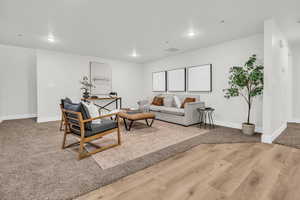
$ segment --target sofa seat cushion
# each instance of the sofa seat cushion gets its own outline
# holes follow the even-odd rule
[[[182,109],[174,107],[167,107],[163,106],[162,108],[161,106],[160,112],[179,116],[184,116],[185,112],[184,113],[184,109]]]
[[[103,119],[101,123],[99,124],[91,124],[91,129],[85,129],[85,137],[89,137],[100,133],[106,131],[116,128],[117,128],[118,125],[116,121],[107,119]],[[74,127],[72,130],[73,133],[80,136],[80,129],[73,129],[77,127]]]
[[[150,105],[150,111],[153,111],[160,112],[162,107],[164,106],[162,106]]]

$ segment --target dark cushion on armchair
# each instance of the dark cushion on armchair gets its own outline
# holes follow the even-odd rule
[[[79,104],[68,103],[67,101],[63,101],[63,108],[70,111],[77,112],[81,112],[81,105]],[[67,113],[65,114],[69,116],[67,117],[78,119],[78,117],[76,114],[68,113]],[[79,125],[78,121],[70,119],[68,120],[72,123],[74,123]]]
[[[105,131],[113,129],[118,127],[118,123],[116,121],[112,120],[101,120],[103,121],[99,124],[91,124],[91,128],[90,130],[86,129],[85,132],[85,137],[89,137],[100,133]],[[72,130],[74,134],[80,135],[80,129],[76,128]]]
[[[73,103],[71,99],[67,97],[65,99],[61,99],[61,103],[63,106],[65,102],[69,103]]]
[[[78,104],[74,103],[70,103],[67,101],[62,101],[63,103],[63,107],[64,109],[76,112],[80,112],[82,114],[83,120],[89,119],[91,118],[88,111],[85,108],[83,104],[79,103]],[[87,122],[86,124],[85,122],[85,129],[91,130],[92,126],[92,124],[91,122]],[[79,127],[79,123],[75,120],[70,119],[69,121],[73,123],[78,124],[78,128]],[[71,114],[67,114],[72,118],[77,118],[77,115]]]

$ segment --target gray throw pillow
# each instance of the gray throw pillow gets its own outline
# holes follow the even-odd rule
[[[164,97],[164,106],[169,107],[173,107],[173,103],[174,105],[173,100],[174,102],[173,96],[168,96]]]

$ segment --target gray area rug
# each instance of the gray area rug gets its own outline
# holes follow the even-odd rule
[[[288,125],[287,129],[284,130],[281,134],[273,143],[284,145],[300,149],[300,124],[298,123],[288,123]]]
[[[76,148],[61,150],[62,132],[58,132],[59,122],[53,122],[37,124],[34,120],[29,119],[6,121],[0,124],[0,194],[1,200],[19,200],[26,199],[30,200],[53,199],[71,199],[75,197],[86,193],[117,180],[123,177],[150,166],[175,154],[186,151],[198,145],[206,143],[215,143],[213,144],[223,143],[260,142],[260,135],[256,135],[251,137],[242,135],[240,131],[235,129],[220,127],[210,130],[206,133],[167,147],[158,151],[154,152],[105,170],[101,169],[92,157],[77,161],[77,157]],[[67,141],[72,142],[71,136]],[[183,129],[188,131],[188,128]],[[193,129],[196,127],[189,127]]]

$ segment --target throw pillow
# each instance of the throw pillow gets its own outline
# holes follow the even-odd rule
[[[173,102],[174,100],[173,96],[166,96],[164,99],[164,106],[168,107],[172,107],[173,106]]]
[[[182,102],[181,108],[184,108],[186,103],[195,102],[197,101],[195,100],[197,99],[188,97],[186,98],[185,99],[183,103]]]
[[[178,96],[174,96],[174,99],[175,107],[180,108],[181,106],[181,101],[179,97]]]
[[[88,110],[88,112],[91,118],[99,117],[100,114],[99,113],[97,106],[92,103],[82,102],[81,102],[85,109],[86,110]],[[101,119],[96,119],[98,120],[94,120],[93,119],[92,124],[99,124],[101,123]]]
[[[164,98],[162,97],[155,96],[152,102],[152,105],[161,106],[163,106],[164,102]]]

